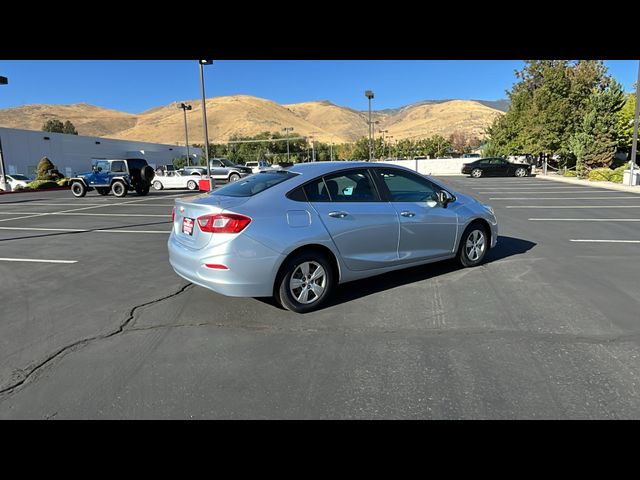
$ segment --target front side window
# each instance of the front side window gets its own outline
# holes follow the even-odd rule
[[[108,172],[109,170],[109,162],[107,161],[97,161],[95,164],[96,170],[99,171],[104,172]]]
[[[392,202],[416,202],[437,201],[437,192],[435,186],[425,179],[411,173],[393,169],[376,169],[377,173],[385,184],[389,191]]]

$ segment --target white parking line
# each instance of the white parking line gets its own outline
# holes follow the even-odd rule
[[[171,215],[165,214],[136,214],[130,213],[95,213],[59,212],[43,213],[42,215],[70,216],[97,216],[138,217],[171,217]],[[12,215],[17,214],[22,215],[26,215],[30,212],[0,212],[0,215]]]
[[[636,199],[640,200],[640,196],[630,195],[632,196],[607,196],[585,197],[490,197],[489,200],[580,200],[603,199]]]
[[[509,194],[533,194],[537,193],[548,194],[589,194],[598,194],[609,193],[604,190],[588,191],[584,191],[584,187],[580,187],[577,189],[583,191],[569,190],[561,190],[547,191],[541,192],[538,190],[524,190],[514,191],[510,190],[506,191],[500,191],[490,190],[474,192],[478,194],[498,194],[502,195]]]
[[[528,221],[563,221],[570,222],[568,221],[581,222],[640,222],[640,218],[578,218],[529,218]]]
[[[76,229],[54,228],[26,227],[0,227],[0,230],[25,231],[41,231],[64,232],[83,232],[114,233],[125,233],[148,234],[169,234],[172,232],[170,231],[142,230],[110,229]]]
[[[4,219],[0,220],[0,222],[4,222],[28,218],[32,218],[41,216],[52,215],[57,215],[91,209],[102,208],[114,205],[110,203],[107,203],[103,205],[93,206],[88,206],[75,209],[71,209],[58,212],[31,213],[27,215],[16,212],[10,212],[13,214],[23,215],[23,216]],[[119,205],[137,203],[153,200],[153,198],[146,198],[124,202],[120,202]]]
[[[17,258],[0,258],[0,261],[13,262],[21,262],[44,263],[48,263],[67,264],[71,264],[76,263],[79,261],[69,260],[55,260],[39,259]]]
[[[128,203],[111,203],[107,204],[103,203],[98,204],[96,203],[92,203],[83,205],[90,206],[98,206],[102,207],[113,206],[129,206],[134,207],[138,206],[149,207],[172,207],[174,203],[160,204],[135,204],[135,205]],[[41,203],[31,202],[27,205],[22,202],[17,203],[5,202],[0,204],[0,206],[42,206],[73,206],[78,204],[76,203]]]
[[[570,239],[571,242],[593,243],[623,243],[640,244],[640,240],[606,240],[584,239]]]
[[[504,208],[521,209],[575,209],[598,208],[640,208],[640,205],[581,205],[577,206],[555,205],[548,206],[540,205],[513,206],[504,206]]]

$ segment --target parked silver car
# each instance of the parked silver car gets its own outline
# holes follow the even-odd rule
[[[178,274],[193,283],[228,296],[264,297],[273,296],[287,309],[301,313],[316,309],[324,303],[335,285],[399,269],[457,257],[463,266],[477,266],[497,240],[497,223],[493,210],[468,196],[457,193],[429,178],[402,167],[380,163],[356,162],[315,162],[295,165],[287,169],[260,172],[206,194],[176,200],[173,215],[173,227],[168,243],[170,264]]]
[[[210,170],[212,178],[218,181],[229,182],[229,183],[234,182],[244,177],[253,173],[252,168],[247,167],[235,164],[229,160],[224,158],[214,158],[210,160]]]

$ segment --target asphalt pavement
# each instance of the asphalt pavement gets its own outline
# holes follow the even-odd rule
[[[536,179],[444,177],[439,180],[494,207],[501,229],[498,244],[479,268],[461,269],[453,260],[395,272],[339,286],[329,306],[302,316],[283,310],[267,299],[225,297],[188,283],[176,275],[168,264],[166,245],[173,200],[190,192],[152,191],[148,197],[104,198],[92,192],[78,200],[69,191],[0,195],[0,418],[59,419],[326,419],[391,419],[640,418],[640,195]]]

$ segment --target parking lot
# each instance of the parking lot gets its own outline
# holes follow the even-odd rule
[[[69,191],[0,195],[0,418],[337,418],[640,418],[640,194],[526,178],[479,178],[448,176],[437,179],[494,207],[501,234],[483,266],[464,270],[451,260],[340,285],[327,307],[307,315],[292,314],[263,299],[225,297],[188,283],[175,274],[168,263],[166,245],[174,198],[192,194],[184,191],[152,191],[148,196],[102,197],[93,192],[78,200]]]

